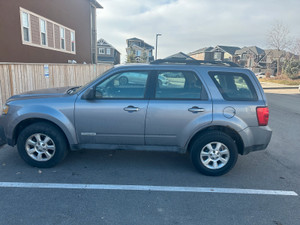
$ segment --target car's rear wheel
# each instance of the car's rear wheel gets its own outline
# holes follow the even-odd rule
[[[22,159],[30,165],[35,167],[44,168],[48,168],[54,166],[64,159],[68,152],[66,139],[62,131],[53,125],[49,123],[39,122],[30,125],[24,129],[23,129],[18,138],[17,143],[18,152]]]
[[[224,174],[230,171],[234,166],[236,162],[238,157],[238,153],[236,145],[233,139],[225,133],[217,131],[210,131],[198,137],[192,144],[190,150],[190,154],[192,162],[196,169],[203,174],[211,176],[219,176]]]

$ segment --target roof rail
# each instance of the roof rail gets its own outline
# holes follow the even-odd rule
[[[210,65],[223,66],[236,67],[240,67],[239,65],[233,62],[227,61],[207,61],[203,60],[179,59],[158,59],[149,63],[152,64],[177,64],[194,65]]]

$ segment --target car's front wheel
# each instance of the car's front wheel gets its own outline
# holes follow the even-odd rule
[[[22,159],[30,165],[35,167],[44,168],[48,168],[54,166],[64,159],[68,152],[66,139],[62,131],[53,125],[49,123],[39,122],[30,125],[21,131],[18,137],[17,144],[18,152]]]
[[[238,153],[236,145],[233,139],[225,133],[217,131],[210,131],[198,137],[192,144],[190,150],[190,154],[192,162],[196,169],[203,174],[211,176],[219,176],[224,174],[230,171],[234,166],[236,162],[238,157]]]

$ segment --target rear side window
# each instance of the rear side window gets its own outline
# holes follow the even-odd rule
[[[258,98],[255,90],[252,83],[247,75],[242,73],[220,72],[209,72],[209,74],[225,100],[232,101],[256,101]]]
[[[190,99],[207,100],[208,96],[202,83],[199,78],[194,72],[184,71],[159,71],[158,74],[156,87],[155,94],[155,99]]]

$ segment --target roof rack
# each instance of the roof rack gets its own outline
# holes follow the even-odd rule
[[[150,62],[150,64],[177,64],[194,65],[210,65],[223,66],[236,67],[240,67],[239,65],[233,62],[225,61],[212,61],[198,60],[194,60],[188,59],[190,60],[182,59],[160,59]]]

